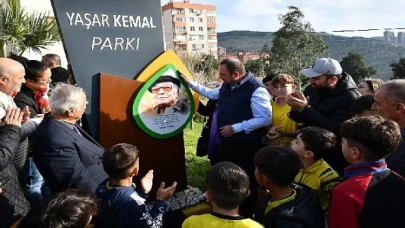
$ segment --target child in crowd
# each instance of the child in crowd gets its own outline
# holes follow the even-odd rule
[[[368,116],[377,115],[376,110],[372,110],[372,108],[374,101],[374,95],[364,95],[355,100],[352,105],[351,109],[351,113],[355,115],[354,116],[355,118],[364,116]]]
[[[300,161],[297,154],[289,148],[283,147],[267,147],[262,149],[256,154],[254,159],[256,179],[259,185],[265,187],[269,192],[269,196],[260,205],[255,213],[254,219],[266,227],[278,228],[293,227],[325,228],[325,218],[317,196],[314,190],[304,185],[293,184],[294,179],[298,173],[300,168]]]
[[[291,111],[291,107],[287,103],[286,99],[287,95],[291,94],[295,89],[294,79],[292,76],[285,74],[280,74],[272,78],[271,85],[274,90],[277,97],[277,101],[271,101],[272,110],[272,126],[270,130],[268,135],[269,141],[269,146],[284,146],[289,147],[293,139],[287,136],[289,135],[283,135],[279,138],[273,137],[276,135],[287,132],[288,133],[297,131],[297,123],[292,120],[288,117],[288,113]]]
[[[245,227],[247,228],[264,227],[250,219],[240,216],[238,212],[239,206],[249,194],[249,189],[250,183],[249,178],[245,171],[235,164],[228,162],[220,162],[211,167],[208,171],[206,177],[207,188],[206,197],[207,201],[211,203],[213,208],[213,213],[196,216],[192,216],[185,220],[181,228],[208,228],[212,227],[229,228],[237,227],[241,228]]]
[[[132,177],[138,174],[139,168],[139,151],[135,146],[128,144],[120,143],[106,150],[102,160],[104,169],[110,178],[100,184],[96,192],[97,197],[101,200],[101,212],[97,217],[95,223],[96,227],[151,227],[155,228],[163,226],[163,216],[166,210],[167,206],[163,201],[172,196],[176,188],[176,181],[171,187],[164,189],[165,184],[162,183],[157,193],[157,196],[151,211],[145,203],[145,199],[152,187],[153,177],[153,172],[151,169],[141,181],[141,188],[137,188],[133,182]]]
[[[383,158],[392,151],[397,148],[401,140],[401,135],[399,126],[394,122],[379,116],[370,116],[352,119],[344,122],[341,128],[342,144],[342,151],[345,158],[352,165],[346,168],[344,172],[344,182],[337,186],[332,192],[331,202],[329,210],[328,224],[329,228],[350,228],[365,227],[369,228],[390,227],[405,227],[405,220],[403,214],[405,202],[405,182],[404,178],[395,173],[388,168]]]
[[[65,228],[69,228],[73,227],[78,228],[83,228],[90,227],[90,223],[92,219],[98,212],[97,198],[94,195],[82,190],[69,189],[54,196],[43,199],[39,203],[33,204],[31,209],[27,215],[17,224],[11,227],[26,228],[48,228],[52,227]]]
[[[295,182],[304,184],[315,190],[319,198],[322,208],[326,215],[330,200],[330,194],[332,189],[341,182],[341,179],[336,171],[332,169],[324,159],[324,156],[329,153],[334,153],[335,149],[336,136],[333,133],[321,128],[313,127],[308,127],[300,130],[300,133],[297,137],[291,144],[291,149],[297,153],[300,161],[301,168],[298,174],[295,178]]]

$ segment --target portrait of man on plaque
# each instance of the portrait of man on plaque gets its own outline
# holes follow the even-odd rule
[[[138,105],[134,105],[134,109],[137,109],[137,114],[134,115],[136,120],[141,123],[140,126],[147,132],[152,133],[152,135],[174,135],[171,133],[178,133],[178,129],[180,132],[192,117],[192,104],[193,100],[190,89],[183,83],[181,81],[177,74],[177,70],[172,66],[168,65],[161,70],[153,77],[152,77],[150,82],[147,82],[138,95],[139,99]]]

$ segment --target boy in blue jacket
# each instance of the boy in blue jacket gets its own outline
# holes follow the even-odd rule
[[[163,201],[172,196],[176,188],[176,181],[170,188],[164,188],[165,183],[161,183],[159,190],[158,189],[156,200],[151,211],[145,203],[145,199],[152,187],[153,179],[153,170],[150,170],[141,181],[141,188],[137,188],[132,181],[132,177],[138,174],[139,168],[139,151],[135,146],[128,144],[120,143],[106,150],[102,160],[104,169],[110,178],[100,184],[96,191],[97,198],[101,201],[101,212],[95,220],[96,227],[150,227],[157,228],[163,226],[163,216],[166,210],[167,206]]]

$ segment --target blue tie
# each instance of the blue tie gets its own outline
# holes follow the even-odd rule
[[[82,135],[79,130],[74,124],[72,127],[72,129],[80,135]]]

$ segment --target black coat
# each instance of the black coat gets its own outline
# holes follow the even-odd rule
[[[7,125],[0,128],[0,182],[5,178],[9,178],[11,180],[2,189],[3,192],[0,195],[0,227],[10,227],[15,222],[27,214],[30,209],[30,205],[24,194],[18,179],[17,171],[13,160],[15,156],[19,156],[15,153],[18,153],[17,148],[20,141],[21,128],[13,125]]]
[[[294,111],[290,111],[289,117],[296,122],[300,123],[304,123],[304,126],[313,126],[318,127],[337,133],[339,132],[341,123],[351,118],[352,116],[350,109],[354,100],[355,100],[360,96],[355,83],[350,75],[343,73],[342,77],[339,81],[335,89],[328,91],[323,91],[315,90],[310,84],[304,91],[304,95],[310,97],[308,106],[300,112]]]
[[[274,208],[266,214],[265,213],[268,204],[271,199],[270,195],[257,207],[257,211],[255,213],[254,220],[255,220],[263,225],[267,228],[325,228],[325,217],[317,196],[315,191],[306,186],[293,184],[293,188],[296,192],[296,198],[279,206]]]
[[[30,118],[32,118],[36,116],[37,114],[41,114],[41,110],[39,106],[36,102],[34,98],[34,92],[30,89],[24,85],[21,87],[21,91],[14,97],[14,101],[19,108],[22,109],[26,106],[28,106],[30,113]]]
[[[76,132],[66,123],[57,120],[51,117],[50,114],[46,114],[43,120],[37,129],[34,135],[33,152],[34,161],[49,188],[52,192],[56,192],[65,190],[69,188],[82,189],[86,189],[94,192],[100,183],[108,177],[103,168],[102,161],[102,157],[105,149],[100,145],[76,124],[75,126],[79,129],[80,134]]]

